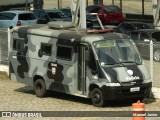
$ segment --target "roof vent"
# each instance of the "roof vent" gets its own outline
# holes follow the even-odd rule
[[[106,29],[96,30],[95,29],[91,30],[87,30],[88,33],[100,33],[113,32],[113,29],[111,28]]]
[[[49,22],[48,24],[49,28],[54,29],[60,29],[73,28],[74,27],[72,22],[62,21],[52,21],[54,22]]]

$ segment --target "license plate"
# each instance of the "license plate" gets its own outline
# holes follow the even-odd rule
[[[133,92],[140,91],[140,87],[133,87],[135,88],[130,88],[130,92]]]

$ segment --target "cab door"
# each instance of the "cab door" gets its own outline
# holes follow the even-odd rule
[[[77,93],[83,95],[85,94],[86,90],[86,56],[87,46],[84,44],[81,44],[77,45],[77,54],[78,52],[77,57],[78,64],[76,65],[78,65],[77,70],[78,68],[78,74],[77,89]]]

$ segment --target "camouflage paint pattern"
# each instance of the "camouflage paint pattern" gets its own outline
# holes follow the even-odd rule
[[[47,90],[53,90],[70,94],[77,95],[81,95],[83,94],[78,92],[78,64],[79,66],[78,59],[78,54],[77,49],[72,46],[77,46],[81,44],[81,43],[85,43],[89,45],[93,51],[97,65],[99,65],[98,59],[97,55],[92,46],[92,42],[106,38],[115,38],[113,39],[122,38],[128,38],[128,36],[122,34],[116,33],[91,34],[83,30],[67,29],[54,30],[56,29],[51,29],[47,26],[43,25],[34,25],[32,26],[18,27],[13,29],[11,44],[11,50],[9,55],[10,75],[11,79],[29,85],[34,86],[34,81],[38,78],[42,78],[45,82]],[[82,97],[89,97],[90,87],[91,85],[95,85],[100,88],[108,82],[113,82],[117,83],[118,82],[125,86],[126,83],[131,84],[132,80],[127,80],[125,79],[131,75],[127,74],[127,70],[132,70],[134,75],[135,76],[139,76],[139,81],[135,84],[142,84],[144,80],[150,79],[150,77],[143,64],[141,65],[131,65],[123,67],[118,67],[110,68],[106,67],[102,68],[99,66],[97,68],[102,74],[92,72],[86,64],[86,71],[85,90]],[[66,60],[57,58],[57,44],[67,46],[71,46],[73,49],[71,60]],[[41,54],[41,43],[47,43],[52,46],[51,55],[45,55]],[[13,41],[17,39],[23,41],[24,41],[23,48],[22,50],[17,50],[13,49],[14,44]],[[65,55],[65,50],[64,53]]]

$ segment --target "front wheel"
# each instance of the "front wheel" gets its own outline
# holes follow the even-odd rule
[[[97,88],[96,89],[95,87],[91,93],[91,98],[93,105],[97,107],[101,107],[105,105],[105,101],[103,100],[103,96],[101,90]]]
[[[42,79],[37,79],[34,84],[34,87],[35,93],[37,97],[45,97],[47,93],[47,92],[44,80]]]
[[[155,50],[153,58],[154,58],[154,61],[159,62],[160,62],[160,50]]]

